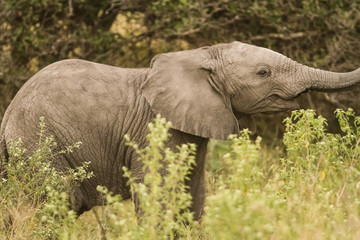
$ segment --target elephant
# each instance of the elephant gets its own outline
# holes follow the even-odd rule
[[[95,188],[101,184],[124,199],[132,198],[127,179],[123,176],[122,167],[127,166],[137,179],[143,179],[142,163],[138,161],[136,152],[125,143],[124,135],[128,133],[141,149],[146,145],[147,125],[158,114],[172,122],[171,136],[166,145],[175,151],[175,146],[185,143],[194,143],[198,147],[195,158],[196,164],[189,174],[187,182],[188,190],[192,197],[191,210],[194,214],[194,219],[199,220],[202,215],[205,197],[204,170],[206,150],[209,139],[226,139],[231,134],[238,134],[240,129],[247,128],[254,132],[256,126],[251,116],[257,113],[285,111],[299,108],[294,99],[299,95],[309,90],[327,91],[331,90],[336,91],[351,87],[360,82],[360,69],[345,73],[337,73],[308,67],[269,49],[236,41],[229,43],[222,43],[191,50],[158,54],[152,60],[149,68],[122,68],[76,59],[61,60],[42,69],[26,82],[16,95],[5,112],[0,130],[0,159],[7,160],[10,141],[20,138],[29,150],[36,145],[39,117],[43,116],[47,121],[47,131],[54,137],[60,148],[70,145],[79,140],[83,143],[80,149],[68,155],[58,155],[53,164],[58,171],[82,165],[83,162],[90,161],[89,169],[95,176],[86,180],[73,192],[71,208],[79,214],[103,203],[101,196]],[[137,200],[133,199],[135,204],[138,210]]]

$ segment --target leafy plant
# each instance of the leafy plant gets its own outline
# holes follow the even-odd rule
[[[105,212],[105,223],[107,231],[104,235],[108,238],[113,239],[182,239],[191,237],[197,229],[197,223],[193,221],[193,214],[189,209],[191,205],[191,195],[187,192],[188,188],[184,182],[189,179],[187,176],[195,163],[195,150],[196,148],[194,144],[185,144],[178,146],[176,153],[166,146],[166,142],[170,135],[168,131],[172,124],[158,115],[153,122],[148,125],[149,129],[149,133],[147,136],[148,146],[140,150],[136,142],[131,141],[129,136],[125,137],[128,145],[135,149],[138,156],[138,161],[142,163],[144,176],[133,175],[130,170],[124,167],[124,176],[128,177],[133,197],[138,198],[138,226],[129,227],[129,222],[133,222],[133,216],[120,200],[120,196],[113,196],[106,188],[98,186],[98,190],[104,194],[107,202],[114,206],[114,210]],[[124,220],[130,214],[132,216],[128,221]]]
[[[359,173],[360,168],[359,161],[360,137],[359,117],[355,116],[354,111],[350,108],[348,111],[338,110],[336,112],[343,134],[333,134],[326,131],[326,119],[316,115],[314,110],[304,110],[294,111],[290,117],[285,119],[286,131],[284,139],[287,154],[279,159],[275,159],[268,169],[260,147],[260,139],[251,142],[246,131],[241,133],[240,137],[232,136],[231,152],[227,153],[222,157],[223,167],[216,181],[218,187],[214,194],[208,197],[204,226],[209,238],[220,239],[325,239],[352,239],[356,238],[360,224],[359,205]]]
[[[127,137],[128,144],[135,149],[143,166],[144,176],[135,176],[129,170],[124,169],[133,194],[138,200],[138,219],[131,201],[121,201],[121,197],[110,192],[105,187],[99,186],[98,191],[102,193],[108,206],[91,210],[96,219],[88,217],[76,220],[73,212],[69,210],[66,188],[92,175],[85,172],[86,165],[68,173],[57,173],[46,161],[57,155],[50,150],[55,146],[52,138],[40,137],[39,148],[30,158],[19,141],[13,143],[10,149],[10,159],[6,165],[8,177],[0,182],[1,238],[16,239],[28,238],[33,239],[54,238],[65,239],[88,239],[90,229],[83,227],[97,221],[100,231],[92,233],[91,238],[100,239],[244,239],[355,239],[359,236],[360,220],[359,200],[360,196],[359,164],[360,118],[352,109],[336,111],[342,134],[329,133],[326,129],[327,121],[312,110],[304,110],[294,111],[290,117],[284,120],[286,131],[284,138],[285,151],[278,147],[273,149],[263,148],[261,138],[252,141],[247,130],[242,131],[239,136],[234,135],[229,138],[230,146],[225,146],[225,142],[220,142],[219,163],[207,165],[213,168],[206,177],[211,179],[202,223],[194,222],[189,208],[191,198],[185,185],[186,177],[194,163],[195,145],[180,145],[175,152],[166,147],[166,141],[169,137],[168,129],[172,126],[159,116],[149,125],[148,146],[142,149]],[[72,146],[67,151],[76,150]],[[140,183],[139,177],[145,181]],[[41,136],[45,133],[41,130]]]
[[[78,148],[82,142],[78,142],[58,152],[52,152],[57,145],[53,136],[45,136],[45,125],[44,118],[40,118],[40,127],[39,140],[36,149],[33,153],[29,152],[22,145],[21,139],[11,143],[8,150],[9,156],[8,160],[3,159],[6,176],[0,182],[0,223],[0,238],[7,238],[15,239],[22,238],[41,239],[48,238],[53,239],[55,238],[66,239],[72,230],[76,219],[76,213],[70,210],[69,195],[76,185],[85,179],[92,177],[92,172],[86,172],[89,163],[84,163],[82,166],[60,173],[53,167],[52,162],[58,154],[67,154]]]

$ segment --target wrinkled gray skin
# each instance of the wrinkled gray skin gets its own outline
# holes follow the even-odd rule
[[[1,127],[0,137],[1,143],[0,156],[8,157],[7,150],[11,141],[21,138],[30,153],[37,140],[39,116],[44,116],[48,127],[48,134],[54,135],[60,149],[82,140],[81,148],[70,155],[61,155],[52,162],[59,171],[81,165],[84,161],[91,161],[90,169],[96,176],[87,180],[75,191],[72,202],[73,209],[79,214],[103,202],[96,190],[96,185],[104,185],[114,192],[121,194],[124,199],[131,198],[131,193],[121,170],[122,166],[126,166],[139,178],[143,178],[142,165],[137,159],[133,149],[125,145],[124,136],[127,132],[143,148],[146,143],[147,125],[158,112],[173,123],[172,136],[168,143],[171,148],[183,143],[190,142],[197,144],[196,166],[190,176],[188,183],[193,200],[192,210],[195,214],[195,219],[199,219],[202,213],[204,198],[204,166],[206,147],[209,138],[226,139],[229,134],[236,134],[243,128],[255,129],[250,115],[255,113],[281,111],[298,108],[292,99],[308,89],[325,90],[340,90],[354,85],[360,82],[360,68],[350,73],[335,73],[309,68],[271,50],[237,42],[227,44],[220,44],[188,51],[168,53],[155,56],[149,69],[127,69],[109,66],[81,60],[64,60],[47,66],[30,79],[20,90],[6,111]]]

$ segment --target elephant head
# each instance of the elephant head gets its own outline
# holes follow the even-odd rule
[[[155,113],[159,113],[173,123],[173,128],[195,135],[210,138],[226,139],[229,134],[239,133],[239,128],[247,128],[254,129],[254,123],[250,114],[289,110],[299,108],[294,100],[298,95],[310,89],[319,90],[340,90],[354,85],[360,82],[360,68],[352,72],[346,73],[337,73],[311,68],[298,63],[272,50],[238,42],[226,44],[220,44],[193,50],[161,54],[154,57],[151,63],[151,67],[146,80],[142,86],[142,92]]]

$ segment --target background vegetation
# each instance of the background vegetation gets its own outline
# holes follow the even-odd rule
[[[1,0],[0,6],[0,119],[11,99],[26,80],[41,68],[53,62],[66,58],[78,58],[125,67],[148,67],[151,59],[156,53],[180,50],[236,40],[271,48],[304,64],[333,71],[346,71],[353,70],[360,66],[360,2],[352,0],[292,0],[288,1],[278,0],[267,1],[259,0],[199,0],[151,0],[147,1],[135,0],[61,0],[57,1],[39,0]],[[357,110],[359,105],[356,97],[360,90],[357,88],[342,94],[316,93],[307,94],[300,99],[302,106],[314,108],[320,113],[329,119],[330,126],[335,128],[333,113],[336,107],[352,107]],[[284,132],[280,123],[284,115],[278,114],[274,116],[260,115],[257,120],[260,131],[264,136],[271,129],[271,136]]]

